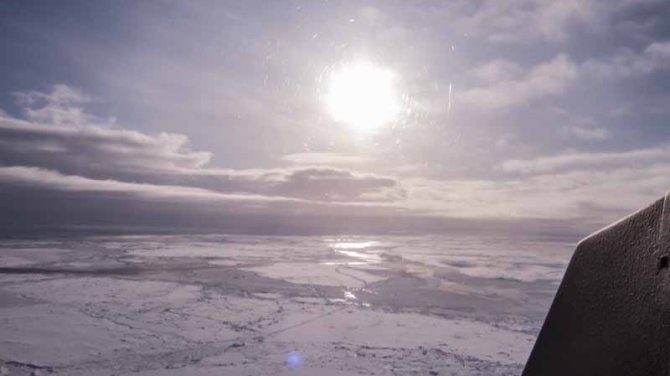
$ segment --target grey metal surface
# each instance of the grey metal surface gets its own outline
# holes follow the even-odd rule
[[[523,376],[627,375],[668,375],[670,354],[670,195],[650,206],[582,240],[577,247],[525,368]]]

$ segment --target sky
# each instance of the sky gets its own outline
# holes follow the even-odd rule
[[[4,0],[0,8],[0,225],[9,231],[46,226],[112,227],[137,229],[160,228],[257,233],[317,233],[485,231],[584,234],[654,202],[670,188],[670,5],[662,0],[466,0],[413,2],[403,1],[64,1]],[[334,86],[347,83],[348,91],[333,95]],[[333,96],[345,105],[334,110]],[[350,71],[358,72],[353,79],[342,79]]]

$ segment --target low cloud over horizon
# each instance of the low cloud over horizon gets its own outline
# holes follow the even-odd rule
[[[563,2],[517,0],[505,2],[436,2],[429,6],[402,2],[356,3],[279,2],[264,10],[262,3],[132,4],[64,2],[60,5],[10,1],[3,18],[2,50],[9,58],[3,65],[0,108],[0,226],[28,229],[42,226],[162,227],[255,233],[308,233],[497,231],[574,236],[592,231],[653,202],[670,189],[670,129],[667,125],[670,75],[669,7],[661,1]],[[323,103],[324,80],[337,67],[362,57],[396,73],[404,107],[397,119],[371,134],[359,134],[329,117]],[[108,15],[98,26],[83,20]],[[62,22],[63,14],[82,23]]]

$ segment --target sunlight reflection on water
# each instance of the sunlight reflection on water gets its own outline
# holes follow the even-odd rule
[[[380,245],[381,243],[377,241],[337,241],[330,244],[330,247],[337,253],[346,257],[356,259],[356,261],[339,262],[340,265],[344,265],[353,266],[357,265],[361,266],[380,263],[382,259],[379,251],[370,249]],[[332,262],[332,264],[339,264],[336,262]]]
[[[349,241],[345,242],[337,242],[332,244],[332,247],[336,249],[363,249],[368,248],[379,245],[381,243],[377,241]]]

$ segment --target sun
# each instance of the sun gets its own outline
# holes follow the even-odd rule
[[[348,124],[355,132],[368,133],[378,130],[380,126],[390,123],[397,118],[400,111],[399,98],[395,87],[396,75],[391,70],[380,67],[368,62],[357,62],[345,65],[331,74],[325,98],[327,110],[337,122]]]

